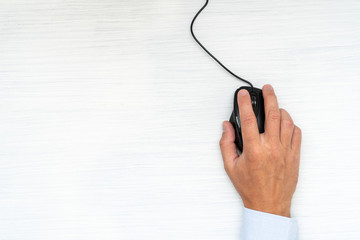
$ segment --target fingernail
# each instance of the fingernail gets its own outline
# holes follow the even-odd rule
[[[264,90],[273,90],[273,87],[269,84],[268,84],[264,86]]]
[[[226,132],[227,131],[227,127],[224,121],[222,125],[223,127],[223,132]]]
[[[243,89],[239,91],[239,95],[242,96],[244,96],[248,94],[247,90]]]

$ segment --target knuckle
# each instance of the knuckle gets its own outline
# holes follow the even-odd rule
[[[281,154],[279,150],[278,152],[278,149],[274,149],[274,147],[270,152],[270,157],[275,160],[277,160],[281,158]]]
[[[249,114],[248,114],[244,116],[243,119],[243,123],[247,125],[251,125],[255,123],[255,120],[253,116]]]
[[[287,128],[293,128],[294,127],[294,123],[292,119],[284,119],[283,122],[283,126]]]
[[[258,145],[254,144],[245,146],[245,143],[244,145],[244,151],[245,155],[252,158],[253,159],[260,159],[263,152],[262,151],[262,147],[261,149]]]
[[[302,130],[297,126],[296,125],[294,130],[296,135],[297,134],[301,136],[302,134]]]
[[[282,115],[286,115],[290,116],[290,115],[285,109],[281,108],[279,108],[280,112]]]
[[[249,134],[245,135],[247,136],[244,135],[243,142],[244,148],[251,147],[255,147],[253,146],[254,144],[255,142],[256,144],[257,137],[253,135]]]
[[[293,184],[297,185],[298,183],[298,177],[294,177],[293,182]]]
[[[224,164],[224,169],[226,173],[229,173],[230,172],[230,168],[229,168],[228,164]]]
[[[258,158],[262,153],[260,149],[258,148],[254,147],[250,149],[249,152],[250,154],[256,158]]]
[[[223,147],[225,145],[225,141],[222,137],[219,142],[220,147]]]
[[[279,110],[274,109],[270,109],[272,110],[269,110],[268,115],[268,117],[272,120],[280,120],[280,114]]]
[[[266,144],[266,151],[269,157],[272,159],[277,160],[275,159],[280,159],[282,154],[282,147],[281,147],[279,142],[273,141],[271,141]]]

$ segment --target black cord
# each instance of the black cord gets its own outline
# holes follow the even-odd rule
[[[201,46],[203,50],[207,53],[222,67],[229,73],[236,78],[248,84],[253,88],[253,87],[252,83],[240,77],[234,73],[225,66],[213,55],[206,49],[196,37],[193,31],[193,26],[195,21],[201,12],[205,9],[208,4],[209,0],[206,0],[206,2],[204,6],[199,10],[193,19],[191,23],[191,28],[190,26],[191,33],[196,42]]]

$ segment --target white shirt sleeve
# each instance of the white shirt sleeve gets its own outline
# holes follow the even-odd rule
[[[257,211],[249,209],[244,207],[242,222],[241,240],[298,240],[298,228],[297,223],[295,219],[267,213]]]

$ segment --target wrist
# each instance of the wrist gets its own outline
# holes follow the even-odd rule
[[[273,204],[253,204],[244,202],[244,206],[249,209],[267,213],[273,214],[281,216],[290,218],[291,217],[290,215],[291,203]]]

